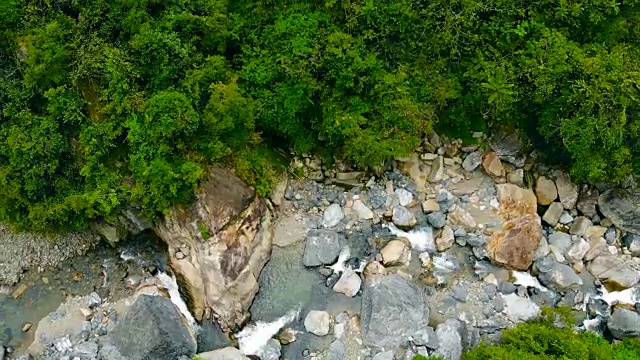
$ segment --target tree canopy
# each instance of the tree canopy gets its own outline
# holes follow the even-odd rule
[[[576,179],[594,181],[620,181],[640,169],[640,0],[515,1],[509,0],[339,0],[313,1],[137,0],[7,0],[0,2],[0,188],[0,221],[39,231],[82,229],[95,219],[116,217],[123,205],[136,204],[152,217],[176,203],[187,203],[212,162],[227,162],[263,193],[268,191],[268,169],[261,149],[277,144],[301,153],[323,151],[367,167],[413,151],[430,127],[446,129],[456,136],[502,126],[522,130],[550,157],[567,165]]]

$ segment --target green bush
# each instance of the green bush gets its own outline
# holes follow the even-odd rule
[[[500,343],[488,345],[482,344],[476,348],[472,349],[463,355],[462,360],[520,360],[524,359],[573,360],[623,360],[640,359],[640,339],[629,339],[616,344],[611,344],[602,337],[592,332],[575,332],[572,327],[558,327],[556,323],[556,313],[552,312],[537,320],[520,324],[514,328],[503,331],[503,337]],[[564,323],[571,323],[566,316]]]
[[[261,194],[267,194],[274,175],[266,147],[290,148],[298,153],[321,152],[368,167],[411,152],[432,127],[467,140],[471,131],[506,127],[527,133],[552,161],[564,162],[576,180],[619,182],[640,168],[640,0],[516,1],[505,0],[279,1],[175,0],[156,1],[68,0],[4,0],[0,4],[0,220],[22,229],[53,231],[85,229],[93,219],[116,217],[123,206],[136,203],[152,218],[174,204],[187,202],[213,162],[229,164]]]

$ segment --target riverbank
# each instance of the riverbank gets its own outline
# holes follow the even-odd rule
[[[487,141],[487,149],[431,134],[414,154],[379,169],[377,175],[323,164],[320,160],[311,158],[294,160],[292,172],[306,174],[305,178],[283,180],[276,188],[269,204],[278,215],[274,223],[270,257],[257,280],[258,292],[249,309],[251,320],[244,328],[222,336],[219,328],[213,331],[219,340],[204,346],[196,334],[178,307],[155,312],[156,301],[145,302],[142,308],[158,316],[158,324],[179,330],[182,347],[171,347],[171,338],[147,339],[145,333],[136,333],[135,344],[166,342],[172,352],[186,357],[235,344],[244,355],[259,355],[263,360],[288,359],[410,359],[415,355],[438,355],[457,360],[461,353],[482,341],[499,341],[502,331],[539,316],[543,307],[570,307],[578,320],[575,329],[595,331],[610,340],[640,336],[640,236],[636,230],[633,189],[620,191],[603,187],[573,184],[565,172],[540,164],[512,138]],[[214,237],[168,249],[148,248],[123,262],[142,268],[141,281],[154,279],[148,261],[131,261],[146,253],[156,264],[167,263],[196,266],[201,244],[211,245]],[[56,339],[50,340],[48,357],[67,356],[90,343],[97,359],[119,359],[105,355],[105,345],[111,355],[128,348],[121,331],[98,333],[92,330],[89,338],[73,341],[63,350],[55,348]],[[139,293],[130,288],[121,298],[133,303]],[[126,289],[130,276],[124,276],[118,286]],[[124,323],[135,327],[136,318],[127,318]],[[107,299],[106,303],[117,303],[118,296]],[[114,328],[120,320],[112,320]],[[242,310],[234,308],[239,317]],[[172,286],[160,283],[160,288]]]

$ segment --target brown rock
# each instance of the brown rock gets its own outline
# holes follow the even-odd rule
[[[500,159],[496,153],[491,151],[484,155],[483,162],[483,166],[486,172],[490,175],[498,177],[502,177],[505,176],[505,169],[502,164]]]
[[[500,265],[509,268],[519,270],[526,270],[531,266],[534,255],[539,245],[541,235],[542,237],[540,218],[536,215],[526,215],[519,218],[506,222],[500,231],[494,234],[490,239],[487,245],[487,253],[491,260]]]
[[[21,330],[23,331],[21,332],[27,332],[31,329],[32,325],[32,323],[27,322],[25,323],[24,323]]]
[[[247,319],[249,308],[258,289],[257,279],[264,265],[269,259],[273,234],[273,216],[266,203],[228,170],[216,166],[211,169],[208,180],[198,189],[194,203],[189,208],[175,207],[155,225],[155,229],[160,238],[168,244],[170,264],[182,289],[186,293],[190,310],[199,321],[211,310],[223,328],[229,329],[241,324]],[[175,251],[185,244],[190,250],[190,256],[180,261],[175,260]]]
[[[557,190],[555,183],[551,180],[541,175],[537,180],[536,185],[536,190],[537,200],[540,205],[548,205],[552,203],[556,199],[558,195]]]
[[[487,254],[493,262],[511,269],[524,270],[528,269],[541,242],[542,230],[540,218],[536,212],[536,198],[531,190],[521,188],[512,184],[499,184],[497,188],[500,201],[500,214],[506,222],[499,231],[493,234],[486,246]]]
[[[12,294],[12,298],[14,299],[18,299],[19,298],[25,293],[28,288],[27,285],[23,284],[20,284]]]
[[[440,206],[436,200],[434,199],[428,199],[423,202],[422,203],[422,208],[423,212],[427,214],[429,213],[436,212],[440,211]]]
[[[400,238],[393,240],[389,241],[385,247],[380,251],[382,258],[383,264],[386,266],[394,266],[396,265],[405,266],[409,264],[411,257],[411,245],[408,239],[404,238]]]

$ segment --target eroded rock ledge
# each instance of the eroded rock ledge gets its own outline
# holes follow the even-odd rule
[[[214,167],[210,172],[208,179],[196,193],[196,199],[189,208],[176,207],[154,226],[159,237],[168,244],[169,263],[181,285],[181,289],[185,294],[192,312],[196,319],[200,320],[214,316],[224,329],[233,329],[246,321],[248,309],[258,289],[257,277],[270,256],[273,233],[272,221],[273,215],[265,200],[259,197],[238,178],[229,171],[220,167]]]

